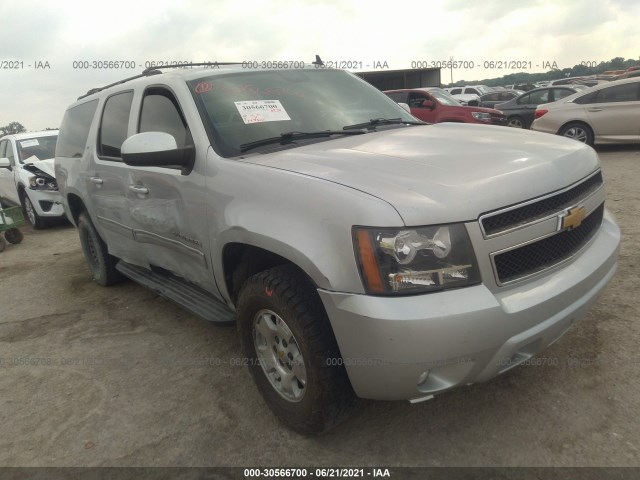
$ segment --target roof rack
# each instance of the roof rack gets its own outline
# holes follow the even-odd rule
[[[90,89],[87,93],[79,97],[78,100],[86,97],[111,87],[118,85],[140,78],[152,75],[162,74],[161,69],[172,68],[194,67],[201,66],[211,67],[215,68],[219,66],[242,65],[242,62],[201,62],[199,63],[185,63],[155,66],[144,69],[142,73],[104,86]]]
[[[92,88],[84,95],[78,97],[78,100],[99,92],[108,88],[125,83],[129,81],[147,76],[161,74],[161,69],[172,68],[195,67],[200,66],[211,67],[215,68],[220,66],[241,65],[246,62],[201,62],[197,63],[180,63],[155,66],[144,69],[142,73],[110,84],[102,87]],[[323,66],[324,64],[319,55],[315,55],[315,61],[311,64]]]

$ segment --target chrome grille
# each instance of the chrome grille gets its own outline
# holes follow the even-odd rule
[[[506,210],[502,209],[494,214],[490,213],[481,216],[481,225],[486,236],[495,235],[557,213],[579,202],[601,187],[603,183],[602,174],[599,172],[581,183],[567,190],[531,203]]]
[[[493,257],[495,269],[500,283],[510,282],[546,269],[572,256],[582,248],[593,236],[601,226],[605,203],[601,203],[576,229],[562,231],[556,234],[511,250],[498,254]]]

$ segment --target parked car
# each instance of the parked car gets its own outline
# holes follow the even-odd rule
[[[532,90],[538,87],[536,84],[532,83],[522,83],[520,84],[515,84],[513,88],[514,90],[528,91]]]
[[[640,77],[613,81],[579,92],[555,103],[539,105],[535,113],[535,120],[532,126],[533,130],[561,135],[575,139],[590,145],[608,143],[640,143]]]
[[[44,227],[49,219],[64,218],[64,211],[55,178],[54,169],[54,156],[58,134],[57,130],[44,131],[7,135],[0,139],[0,201],[7,205],[21,205],[29,221],[36,229]]]
[[[506,125],[506,117],[502,112],[492,109],[477,107],[464,106],[444,90],[436,87],[429,87],[425,88],[407,89],[385,91],[384,93],[396,102],[408,104],[412,115],[419,119],[430,123],[453,122]]]
[[[556,341],[587,311],[615,273],[620,231],[604,206],[605,194],[597,153],[587,146],[563,138],[512,129],[445,123],[429,125],[417,120],[381,92],[349,72],[331,69],[245,69],[240,64],[212,69],[158,67],[112,85],[91,90],[65,111],[56,152],[56,174],[68,218],[76,225],[91,276],[99,285],[112,285],[125,275],[216,323],[236,322],[242,358],[266,403],[283,423],[300,432],[317,435],[345,418],[353,408],[355,396],[372,399],[422,401],[453,388],[487,380],[526,361]]]
[[[450,87],[443,89],[464,105],[478,106],[475,102],[479,103],[480,96],[484,94],[492,91],[490,88],[484,85],[471,85],[473,86],[455,87]]]
[[[525,93],[524,91],[518,90],[508,90],[504,90],[491,92],[483,95],[480,98],[479,106],[487,108],[494,108],[498,104],[504,103]]]
[[[636,69],[637,70],[632,70],[620,75],[614,78],[617,80],[628,78],[640,77],[640,70]]]
[[[555,101],[575,93],[579,90],[587,87],[577,86],[562,86],[560,87],[543,87],[532,90],[507,102],[496,105],[496,108],[503,112],[507,118],[507,124],[511,127],[529,129],[534,119],[535,110],[538,105]]]

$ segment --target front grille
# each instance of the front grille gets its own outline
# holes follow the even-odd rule
[[[493,235],[534,221],[559,212],[574,205],[601,187],[603,183],[602,174],[599,172],[585,181],[568,190],[547,198],[500,213],[482,219],[482,225],[486,235]]]
[[[550,267],[570,257],[583,247],[596,232],[602,223],[604,207],[604,202],[586,218],[582,222],[580,226],[572,230],[566,230],[549,237],[503,253],[496,255],[494,261],[498,279],[502,284],[540,271]]]

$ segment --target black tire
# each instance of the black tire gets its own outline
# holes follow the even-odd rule
[[[22,191],[20,197],[23,211],[25,217],[33,227],[33,228],[38,230],[43,228],[47,225],[44,219],[38,215],[33,205],[26,192]]]
[[[106,245],[97,232],[89,216],[86,212],[82,212],[79,216],[78,221],[78,231],[83,252],[93,279],[97,283],[102,286],[108,286],[120,282],[123,278],[122,274],[116,270],[117,258],[109,254]]]
[[[6,246],[6,242],[3,236],[1,234],[0,236],[0,252],[3,252],[5,250]]]
[[[580,122],[573,122],[562,127],[558,134],[562,136],[576,140],[591,146],[593,146],[594,142],[594,135],[592,130],[589,126],[584,123]]]
[[[5,231],[5,237],[6,241],[12,244],[19,244],[23,239],[23,235],[21,231],[19,229],[15,228],[11,228]]]
[[[323,306],[311,281],[294,266],[281,266],[264,271],[249,278],[242,287],[237,306],[238,328],[242,350],[252,377],[267,404],[279,420],[295,431],[307,435],[319,435],[347,418],[353,410],[357,402],[344,368],[337,359],[341,359],[337,344]],[[272,322],[287,330],[283,336],[276,332],[271,343],[259,333],[261,322]],[[277,380],[278,376],[288,376],[287,368],[295,379],[291,383],[294,387],[289,395],[285,392],[283,380]],[[271,356],[273,368],[262,368],[270,363],[264,360],[265,356]],[[261,355],[255,346],[265,340]],[[291,398],[296,394],[300,395],[298,399]],[[290,354],[297,351],[295,357]],[[267,370],[272,372],[268,377]]]
[[[512,116],[508,118],[507,122],[507,126],[514,128],[519,128],[523,129],[527,128],[526,123],[522,117],[518,116]]]

